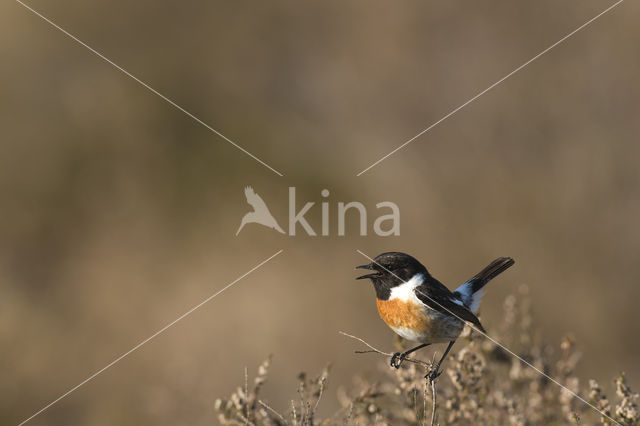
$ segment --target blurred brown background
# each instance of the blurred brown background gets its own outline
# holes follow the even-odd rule
[[[611,4],[597,0],[515,2],[316,2],[50,2],[34,0],[28,4],[286,175],[280,178],[11,0],[0,4],[0,142],[0,424],[16,424],[281,248],[284,253],[32,421],[31,425],[80,424],[216,425],[213,399],[228,394],[271,352],[275,357],[265,396],[279,409],[294,397],[298,371],[316,372],[331,360],[334,370],[322,409],[329,413],[336,405],[335,390],[357,373],[372,370],[378,359],[353,355],[354,343],[338,334],[341,329],[391,350],[391,333],[377,317],[371,285],[354,280],[353,266],[364,263],[356,248],[372,256],[389,249],[409,252],[422,260],[434,275],[453,288],[498,255],[514,256],[517,265],[493,283],[482,305],[483,322],[489,330],[500,321],[503,299],[522,283],[528,283],[542,340],[555,345],[564,333],[572,332],[584,354],[581,373],[607,384],[616,372],[626,370],[632,387],[640,384],[637,300],[640,296],[639,155],[640,74],[638,2],[626,2],[360,178],[357,173]],[[242,194],[245,185],[253,185],[284,227],[287,219],[287,186],[297,186],[299,200],[321,202],[320,190],[330,189],[332,237],[285,236],[253,224],[233,236],[248,207]],[[401,208],[401,237],[360,237],[352,220],[346,237],[336,237],[337,201],[362,201],[369,208],[371,230],[377,201],[392,200]],[[307,217],[317,230],[321,227],[318,203]]]

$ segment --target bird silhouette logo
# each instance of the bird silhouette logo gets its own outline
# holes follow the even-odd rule
[[[249,205],[253,207],[253,211],[246,213],[242,219],[240,226],[236,233],[236,237],[244,226],[249,223],[257,223],[273,229],[283,234],[285,233],[279,225],[269,210],[262,198],[254,191],[252,187],[248,186],[244,190],[246,199]]]

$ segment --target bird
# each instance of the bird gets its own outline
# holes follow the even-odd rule
[[[488,282],[513,265],[515,261],[509,257],[498,257],[477,274],[465,282],[452,292],[443,284],[431,275],[425,266],[412,256],[401,252],[386,252],[375,257],[371,263],[355,267],[374,271],[355,279],[370,279],[375,289],[377,306],[380,317],[395,333],[408,340],[420,343],[419,345],[401,353],[394,353],[390,361],[390,366],[398,369],[409,354],[432,344],[449,342],[440,360],[425,374],[425,379],[435,380],[441,373],[439,369],[467,322],[471,323],[473,327],[485,334],[485,329],[476,315],[484,292],[483,288]]]
[[[244,191],[247,202],[253,207],[253,211],[245,214],[242,219],[239,227],[236,233],[236,237],[243,227],[248,223],[257,223],[268,227],[274,229],[283,234],[285,233],[270,212],[267,206],[261,197],[255,192],[251,186],[247,186]]]

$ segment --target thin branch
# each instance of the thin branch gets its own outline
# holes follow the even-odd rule
[[[307,418],[307,413],[304,394],[304,383],[301,381],[298,388],[298,393],[300,397],[300,401],[301,405],[300,407],[301,413],[301,424],[304,425]]]
[[[436,414],[436,381],[431,379],[430,384],[431,382],[432,398],[432,409],[431,426],[435,426]],[[426,387],[426,382],[425,385]]]
[[[296,425],[297,425],[297,417],[296,413],[295,404],[293,400],[291,400],[292,411],[293,417],[293,424]]]
[[[323,394],[324,389],[327,379],[325,375],[323,375],[320,380],[319,393],[318,397],[314,406],[313,413],[314,411],[314,414],[317,409]]]
[[[239,412],[238,413],[237,411],[236,416],[243,421],[245,425],[256,426],[256,425],[243,415]]]
[[[258,403],[266,409],[268,410],[277,416],[282,420],[284,424],[287,424],[287,422],[283,415],[261,400],[258,400]]]
[[[338,332],[343,335],[359,341],[371,349],[371,351],[363,351],[358,353],[374,352],[389,356],[391,356],[394,354],[390,353],[384,352],[374,347],[362,339],[353,335],[347,333],[342,331]]]
[[[368,350],[359,350],[353,351],[357,354],[372,353],[377,353],[386,356],[392,357],[395,354],[382,351],[374,347],[362,339],[356,336],[346,333],[340,330],[339,333],[345,336],[356,340],[360,342],[371,349]],[[429,363],[424,361],[412,358],[404,358],[404,361],[413,363],[427,367],[430,367]]]

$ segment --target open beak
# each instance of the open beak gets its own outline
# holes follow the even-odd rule
[[[357,279],[365,279],[377,277],[379,276],[379,273],[376,272],[376,273],[367,274],[356,278]],[[373,265],[371,264],[367,264],[365,265],[361,265],[356,267],[356,269],[361,269],[374,270]]]

